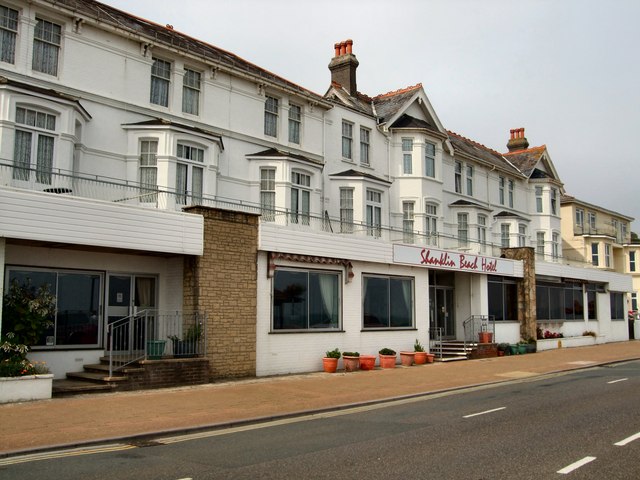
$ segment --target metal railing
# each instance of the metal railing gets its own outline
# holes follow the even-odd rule
[[[442,344],[443,340],[443,327],[430,327],[429,331],[430,347],[430,353],[433,353],[438,359],[442,360],[443,356]]]
[[[107,356],[109,360],[109,377],[126,366],[144,359],[159,359],[169,356],[176,358],[201,356],[206,354],[206,314],[199,312],[184,313],[179,311],[171,312],[162,312],[155,310],[143,310],[133,315],[119,319],[109,324],[107,328]]]
[[[490,338],[489,343],[495,341],[495,320],[494,316],[482,315],[472,315],[463,322],[465,348],[467,343],[473,343],[471,344],[479,343],[479,333],[490,333]]]
[[[5,159],[0,159],[0,186],[10,187],[53,194],[92,199],[145,208],[178,211],[189,205],[197,205],[261,215],[260,222],[264,225],[275,225],[302,231],[323,232],[351,238],[363,237],[380,242],[411,244],[486,256],[500,257],[502,248],[500,242],[481,241],[468,237],[461,238],[447,231],[456,232],[457,224],[443,223],[444,231],[431,233],[378,224],[374,225],[359,221],[349,221],[331,216],[325,211],[322,215],[285,209],[265,208],[257,203],[234,198],[200,195],[168,188],[159,188],[139,183],[101,175],[87,174],[58,169],[36,169],[17,167]],[[536,253],[536,258],[544,261],[581,266],[590,266],[591,262],[585,259]],[[492,237],[498,238],[496,233],[491,233]]]

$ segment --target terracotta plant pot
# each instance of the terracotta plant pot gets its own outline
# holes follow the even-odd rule
[[[426,363],[427,363],[427,355],[429,355],[425,352],[415,352],[414,361],[416,365],[422,365]]]
[[[395,368],[396,364],[396,355],[385,355],[379,354],[380,367],[383,368]]]
[[[430,353],[427,353],[426,356],[427,363],[434,363],[435,355]]]
[[[360,363],[360,357],[352,356],[344,356],[343,354],[343,360],[344,368],[346,372],[352,372],[358,370]]]
[[[493,333],[489,332],[481,332],[478,334],[479,338],[479,343],[492,343]]]
[[[323,368],[324,372],[329,373],[335,373],[337,369],[338,362],[338,358],[323,357]]]
[[[403,366],[412,366],[414,362],[415,356],[415,352],[413,352],[401,351],[400,354],[401,358],[401,362]]]
[[[373,370],[375,367],[375,361],[376,357],[373,355],[362,355],[358,358],[360,358],[360,370]]]

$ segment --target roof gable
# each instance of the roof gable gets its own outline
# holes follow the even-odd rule
[[[504,153],[504,157],[520,170],[527,178],[549,178],[561,182],[558,174],[548,153],[546,145],[529,148],[524,150],[520,150]]]

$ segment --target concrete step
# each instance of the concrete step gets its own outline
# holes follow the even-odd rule
[[[90,382],[101,383],[121,382],[127,380],[127,376],[119,374],[110,377],[107,372],[85,372],[68,372],[66,375],[68,379],[81,380]]]
[[[84,365],[85,372],[96,373],[109,373],[109,365],[102,363],[100,364],[92,364]],[[119,366],[114,366],[114,369],[118,368],[116,373],[119,375],[133,373],[143,372],[145,368],[135,366],[131,366],[122,368],[119,368]]]
[[[109,392],[114,390],[114,385],[106,383],[95,383],[82,380],[57,379],[52,382],[52,395],[55,397],[60,397],[79,394],[94,393],[100,393]]]

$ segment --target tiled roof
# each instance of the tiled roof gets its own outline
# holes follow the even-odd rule
[[[217,138],[222,143],[222,139],[220,135],[212,131],[203,129],[190,125],[173,122],[167,119],[159,118],[144,121],[126,124],[122,124],[125,126],[169,126],[179,128],[213,137]]]
[[[271,148],[252,154],[245,155],[250,158],[254,157],[258,158],[271,157],[285,157],[303,161],[316,164],[323,165],[322,161],[317,160],[297,154],[276,149],[277,148]]]
[[[365,178],[382,182],[389,184],[393,183],[380,177],[375,176],[364,172],[360,172],[353,169],[350,169],[345,171],[337,173],[331,174],[328,176],[333,177],[356,177]]]
[[[201,58],[206,61],[230,70],[237,70],[256,78],[293,91],[303,96],[310,97],[315,101],[324,103],[323,98],[317,94],[253,64],[236,55],[175,30],[171,25],[163,26],[114,8],[108,5],[92,0],[48,0],[52,5],[68,9],[69,14],[76,17],[87,17],[137,35],[153,44],[163,45],[173,49],[178,49]]]
[[[457,150],[495,166],[508,171],[514,175],[520,176],[522,173],[512,166],[505,158],[502,154],[481,144],[463,136],[451,131],[447,131],[450,140],[455,150]]]
[[[525,150],[520,150],[502,154],[521,171],[528,177],[531,177],[536,165],[537,165],[546,149],[546,145],[529,148]]]
[[[350,95],[342,86],[342,85],[336,82],[332,82],[331,86],[325,95],[325,99],[342,105],[370,116],[375,116],[371,102],[371,98],[364,94],[357,92],[356,96]]]
[[[416,85],[379,95],[373,98],[373,102],[376,114],[379,120],[379,123],[384,123],[394,116],[418,90],[422,88],[422,84],[420,83]]]

